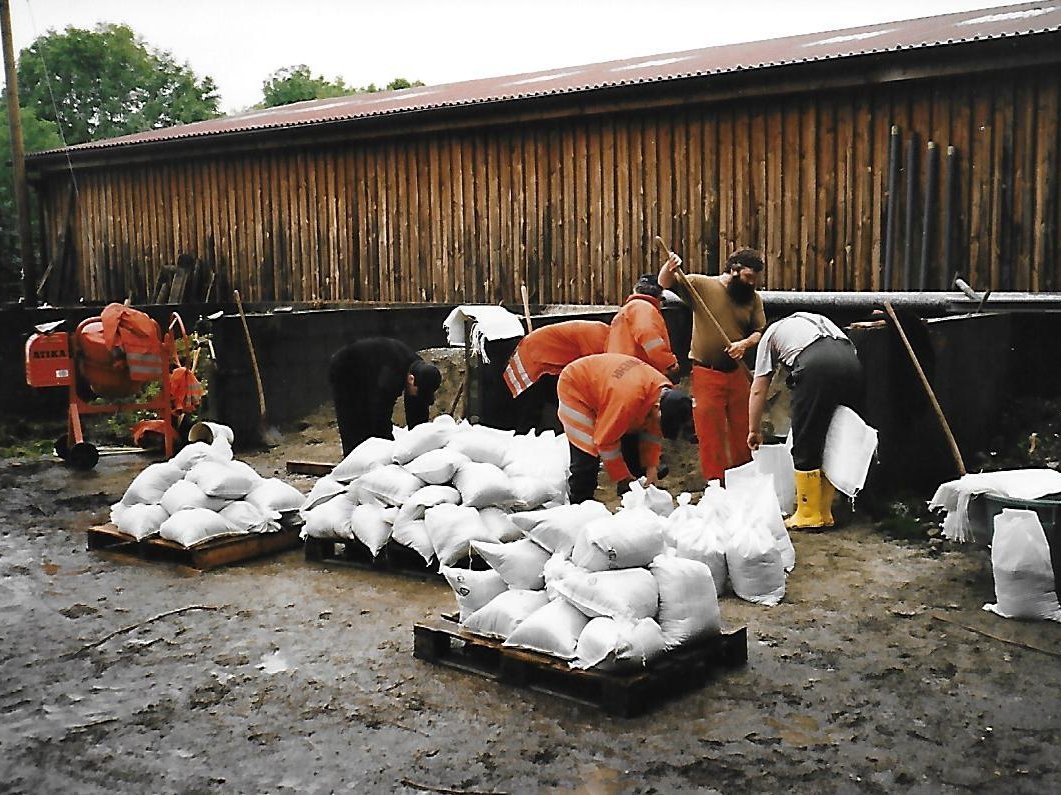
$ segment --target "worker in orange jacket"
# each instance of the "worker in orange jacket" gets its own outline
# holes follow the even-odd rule
[[[538,425],[544,405],[555,395],[556,378],[565,367],[573,361],[588,355],[604,353],[610,326],[600,321],[571,320],[552,324],[535,329],[521,339],[508,361],[502,377],[514,400],[515,428],[519,433],[525,433]]]
[[[626,491],[636,474],[644,473],[648,483],[655,483],[661,450],[661,437],[676,438],[683,425],[691,419],[691,400],[653,367],[636,358],[622,354],[605,353],[583,357],[565,366],[558,379],[559,416],[569,442],[571,455],[569,493],[571,503],[583,502],[593,497],[601,461],[620,494]],[[622,436],[633,433],[639,434],[638,461],[625,460],[621,449]]]
[[[632,293],[611,321],[607,343],[607,352],[633,356],[647,363],[676,383],[678,376],[678,361],[672,350],[668,330],[662,314],[661,305],[662,288],[658,284],[655,274],[645,274],[640,277]]]

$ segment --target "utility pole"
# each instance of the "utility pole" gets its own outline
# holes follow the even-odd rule
[[[11,146],[12,168],[23,273],[23,292],[26,304],[34,306],[37,302],[36,272],[31,242],[31,229],[29,213],[29,197],[25,171],[24,148],[19,102],[16,67],[13,51],[9,0],[0,0],[0,36],[2,42]]]

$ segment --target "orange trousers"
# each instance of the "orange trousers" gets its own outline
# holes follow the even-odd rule
[[[694,364],[691,375],[691,389],[693,401],[693,419],[698,441],[701,470],[705,481],[722,479],[725,469],[742,465],[752,459],[747,445],[750,384],[744,372],[738,369],[727,373]]]

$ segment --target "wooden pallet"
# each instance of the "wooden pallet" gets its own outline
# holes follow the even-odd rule
[[[306,561],[318,563],[334,564],[369,570],[388,572],[423,579],[441,577],[436,562],[426,563],[419,553],[392,540],[375,558],[366,546],[357,539],[325,539],[306,537],[304,548]],[[473,557],[460,563],[454,564],[453,568],[463,568],[486,569],[486,563],[477,557]]]
[[[88,529],[88,550],[113,552],[148,561],[174,563],[204,571],[296,548],[300,543],[300,527],[285,527],[278,532],[225,537],[188,548],[169,540],[154,537],[138,541],[131,536],[120,532],[112,523]]]
[[[286,461],[286,472],[289,474],[298,474],[316,476],[322,476],[327,475],[335,468],[336,464],[321,462],[293,460]]]
[[[674,650],[663,655],[648,668],[625,673],[572,669],[563,661],[545,654],[504,647],[500,641],[482,637],[463,630],[452,615],[414,624],[414,656],[423,660],[597,708],[617,717],[634,717],[656,708],[667,699],[702,687],[715,676],[718,669],[739,667],[747,662],[747,632],[745,627],[721,634],[695,646]]]

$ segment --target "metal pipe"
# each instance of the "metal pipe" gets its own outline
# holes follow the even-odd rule
[[[902,286],[903,291],[911,289],[913,261],[913,251],[914,227],[916,216],[918,145],[919,138],[915,132],[907,143],[905,174],[905,182],[906,186]]]
[[[922,291],[927,289],[929,262],[932,250],[934,222],[936,211],[936,198],[938,178],[939,152],[936,142],[930,141],[927,146],[925,169],[926,182],[925,186],[920,263],[920,270],[918,282],[918,289]]]
[[[884,234],[883,271],[880,288],[887,290],[891,288],[896,231],[895,227],[898,197],[900,158],[900,132],[898,126],[891,126],[888,156],[887,192]]]
[[[943,292],[891,291],[869,292],[810,291],[760,291],[767,314],[774,317],[802,310],[814,311],[870,309],[881,308],[886,300],[895,306],[931,315],[964,314],[975,312],[983,300],[983,296],[974,292],[972,297],[956,291]],[[1061,293],[994,292],[986,303],[986,310],[993,312],[1061,312]]]
[[[950,285],[951,276],[954,271],[952,250],[953,242],[954,208],[957,177],[957,151],[955,146],[947,146],[946,167],[943,193],[944,209],[943,252],[943,259],[939,283],[940,289],[947,289]]]

